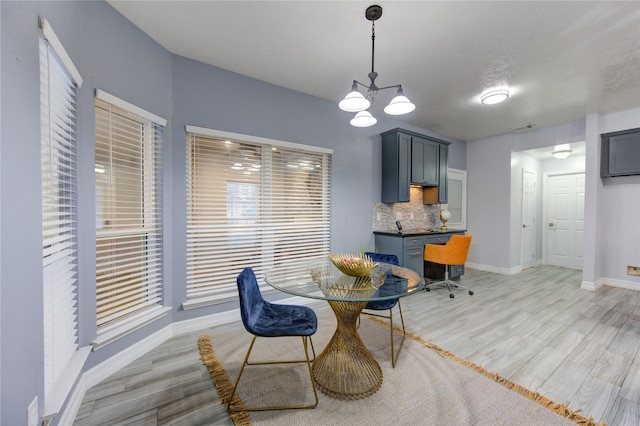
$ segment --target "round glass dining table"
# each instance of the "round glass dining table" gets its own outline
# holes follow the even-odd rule
[[[337,327],[333,336],[321,354],[316,357],[312,367],[314,379],[322,392],[334,398],[348,400],[364,398],[376,392],[382,384],[382,370],[359,336],[357,326],[359,315],[369,301],[394,299],[414,294],[425,288],[424,278],[410,269],[385,263],[378,263],[370,274],[360,277],[347,276],[339,270],[327,259],[310,260],[285,262],[272,268],[265,273],[265,281],[271,286],[283,292],[302,297],[328,301],[337,319]]]

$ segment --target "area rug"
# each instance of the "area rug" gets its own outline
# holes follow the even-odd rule
[[[395,333],[395,348],[402,342],[402,348],[395,368],[391,367],[390,339],[388,325],[380,319],[363,315],[359,331],[362,339],[383,370],[383,384],[375,394],[360,400],[342,401],[331,398],[318,391],[319,403],[315,409],[250,412],[241,411],[229,415],[236,425],[278,425],[282,424],[311,425],[390,425],[567,425],[596,425],[594,420],[512,382],[473,363],[464,360],[411,333],[403,341],[400,333]],[[305,405],[313,402],[313,392],[306,364],[287,364],[280,366],[248,366],[245,371],[231,406],[241,409],[247,406],[270,404]],[[218,391],[220,402],[226,405],[252,336],[239,326],[237,329],[200,337],[198,343],[201,357]],[[257,338],[251,357],[252,361],[279,359],[304,359],[301,338],[286,337],[282,338]],[[335,331],[336,321],[331,309],[315,309],[318,316],[318,331],[312,338],[318,355]]]

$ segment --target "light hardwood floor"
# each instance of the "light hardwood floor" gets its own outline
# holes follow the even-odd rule
[[[581,409],[583,415],[611,425],[640,425],[640,291],[606,287],[594,292],[580,289],[582,271],[542,265],[515,275],[507,276],[468,269],[461,282],[475,291],[472,297],[461,289],[452,300],[444,288],[402,298],[402,306],[406,325],[408,330],[464,358],[475,362],[557,402],[566,404],[574,410]],[[232,424],[219,401],[216,391],[199,359],[196,342],[199,335],[215,332],[214,328],[172,338],[88,391],[76,418],[75,425],[197,425]],[[240,321],[223,327],[245,332]]]

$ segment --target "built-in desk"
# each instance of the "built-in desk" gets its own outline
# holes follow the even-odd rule
[[[448,230],[446,231],[425,231],[415,232],[409,231],[401,233],[374,231],[375,241],[375,251],[380,253],[391,254],[395,254],[398,258],[400,265],[415,271],[425,277],[435,279],[441,279],[444,274],[444,266],[433,264],[429,262],[424,262],[424,246],[427,244],[445,244],[453,234],[465,234],[466,230]],[[457,278],[464,274],[464,265],[455,265],[451,267],[450,278]]]

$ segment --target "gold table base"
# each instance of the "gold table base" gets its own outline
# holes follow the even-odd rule
[[[382,384],[383,378],[381,368],[362,341],[357,331],[356,323],[360,313],[366,305],[366,302],[328,301],[337,318],[337,328],[332,338],[323,351],[314,361],[312,369],[314,378],[321,391],[331,397],[342,400],[352,400],[365,398],[376,392]]]

